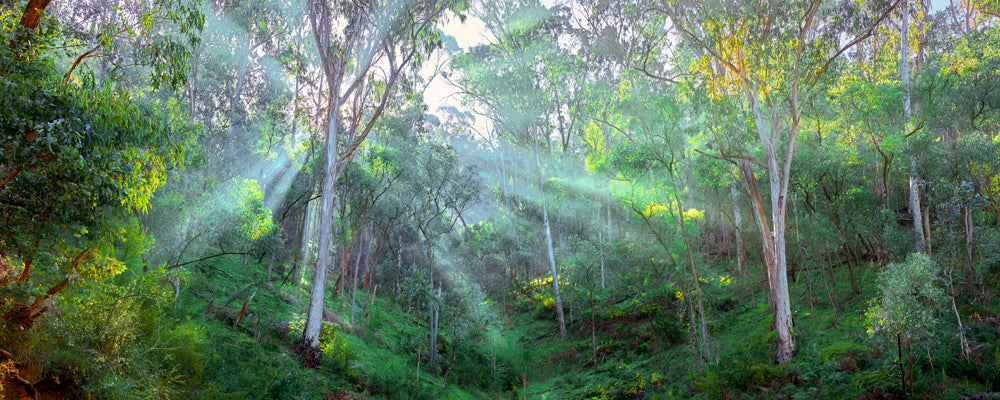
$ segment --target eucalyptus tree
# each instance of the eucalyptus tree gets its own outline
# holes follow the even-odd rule
[[[904,367],[903,348],[912,353],[912,346],[926,341],[933,336],[938,320],[937,310],[941,309],[945,299],[944,291],[935,283],[940,272],[940,267],[925,254],[916,253],[908,255],[905,261],[890,264],[878,275],[881,293],[865,313],[865,318],[869,334],[884,340],[895,341],[896,355],[900,373],[901,389],[908,392],[911,399],[913,387],[907,385],[906,373],[908,369],[912,385],[912,354],[909,358],[909,369]],[[963,343],[963,354],[967,349],[967,344]]]
[[[294,37],[288,31],[304,25],[302,13],[294,5],[281,2],[232,2],[216,1],[206,5],[207,25],[201,42],[196,50],[186,93],[192,119],[202,121],[212,133],[204,140],[211,153],[212,174],[226,180],[232,176],[250,177],[255,171],[250,167],[259,162],[258,155],[253,152],[255,144],[273,142],[275,138],[266,137],[270,129],[266,126],[270,111],[287,103],[293,95],[282,77],[286,65],[295,62],[280,56]],[[277,131],[285,131],[283,118],[275,118],[272,127],[281,126]],[[271,191],[265,190],[265,196],[269,196]]]
[[[947,272],[964,258],[965,290],[977,300],[991,297],[998,274],[992,274],[991,288],[984,287],[984,277],[990,274],[985,266],[992,264],[992,240],[986,238],[996,235],[1000,224],[1000,179],[1000,158],[998,154],[997,128],[1000,124],[1000,106],[995,89],[999,83],[995,72],[1000,60],[991,50],[1000,41],[1000,28],[986,27],[950,37],[946,27],[934,26],[927,34],[941,38],[929,48],[928,60],[913,89],[915,102],[921,106],[915,110],[915,118],[925,122],[914,151],[920,169],[934,190],[928,190],[926,200],[936,219],[934,232],[943,233],[936,239],[935,252]],[[964,246],[963,258],[957,250]]]
[[[466,210],[479,195],[479,191],[482,184],[475,169],[462,165],[455,150],[451,146],[432,143],[425,143],[412,154],[412,163],[407,170],[402,189],[411,197],[410,216],[413,225],[423,239],[429,278],[432,290],[438,291],[429,295],[429,323],[430,337],[429,360],[432,365],[436,363],[438,347],[437,341],[441,306],[441,290],[444,272],[437,270],[435,251],[442,236],[452,231],[462,211]]]
[[[440,40],[433,26],[447,9],[461,10],[463,3],[455,1],[375,1],[363,3],[310,0],[309,5],[309,21],[318,53],[319,62],[327,83],[325,119],[326,128],[324,176],[319,216],[318,256],[307,318],[303,333],[303,364],[311,368],[317,366],[320,358],[319,341],[327,269],[330,264],[331,231],[338,181],[345,167],[365,140],[396,93],[397,86],[422,58],[424,54],[439,46]]]
[[[565,9],[547,9],[536,1],[528,0],[488,4],[481,10],[480,17],[494,36],[491,43],[475,47],[468,53],[456,58],[454,65],[463,72],[458,84],[467,101],[482,105],[491,121],[496,134],[507,137],[513,144],[532,150],[540,195],[543,225],[545,230],[548,259],[553,279],[553,288],[561,338],[566,336],[565,320],[560,293],[557,265],[554,254],[548,208],[545,191],[545,178],[540,155],[540,145],[551,153],[550,122],[559,123],[558,130],[568,150],[572,124],[566,120],[574,107],[567,104],[565,95],[553,95],[548,99],[544,88],[552,88],[561,68],[549,54],[559,49],[559,39],[568,26],[565,20],[568,16]]]
[[[900,56],[899,71],[903,92],[902,101],[903,109],[904,131],[908,142],[911,135],[919,129],[914,123],[912,113],[910,70],[910,38],[908,33],[910,28],[910,6],[909,1],[905,1],[900,7],[901,14],[900,19],[899,58]],[[908,206],[913,219],[914,236],[917,252],[927,252],[927,247],[925,241],[920,195],[921,178],[917,169],[916,155],[910,154],[908,198]],[[926,36],[924,30],[924,18],[929,8],[929,2],[921,0],[917,2],[920,6],[916,11],[916,34],[918,42],[915,66],[913,74],[917,76],[925,58]]]
[[[730,1],[708,2],[680,2],[654,5],[653,25],[657,29],[674,29],[694,55],[689,64],[694,76],[693,84],[713,101],[733,103],[752,122],[763,158],[757,160],[743,143],[751,142],[738,131],[723,132],[718,142],[720,148],[719,157],[727,158],[737,165],[747,186],[761,238],[778,338],[776,360],[780,364],[788,363],[795,349],[787,279],[785,232],[789,180],[802,118],[803,103],[820,93],[829,68],[846,51],[874,33],[900,2],[869,4],[846,2],[826,4],[819,0],[804,2],[746,3]],[[771,204],[770,226],[756,183],[754,164],[767,169]],[[665,28],[654,19],[667,18],[671,23]]]

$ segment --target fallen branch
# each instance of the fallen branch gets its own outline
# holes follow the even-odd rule
[[[253,255],[248,252],[222,252],[217,254],[209,256],[204,257],[199,259],[178,264],[172,265],[165,268],[167,270],[171,270],[180,267],[196,263],[210,259],[226,255]]]
[[[236,329],[239,325],[244,315],[247,308],[247,306],[252,299],[253,299],[256,294],[256,288],[255,290],[247,300],[245,301],[237,318],[233,329],[235,331]]]

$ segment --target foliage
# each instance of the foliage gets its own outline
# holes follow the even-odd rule
[[[940,269],[934,261],[924,254],[913,253],[903,262],[888,264],[879,275],[879,283],[881,290],[881,295],[865,313],[868,334],[875,338],[899,339],[911,345],[933,337],[938,321],[937,313],[944,303],[944,292],[938,284]]]

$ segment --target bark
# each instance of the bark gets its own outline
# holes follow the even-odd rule
[[[755,90],[748,90],[747,95],[766,158],[769,177],[773,236],[767,226],[767,221],[749,161],[740,159],[741,168],[745,180],[755,194],[751,199],[761,232],[769,285],[774,313],[774,327],[778,335],[776,362],[783,365],[789,361],[795,349],[795,340],[792,334],[792,321],[788,288],[785,240],[785,224],[788,182],[798,129],[798,117],[794,95],[790,101],[792,109],[792,119],[786,152],[783,164],[779,167],[776,146],[776,136],[774,131],[779,125],[777,121],[765,122]]]
[[[742,177],[748,188],[748,194],[753,212],[762,238],[762,249],[767,273],[769,278],[771,272],[771,266],[775,264],[775,259],[773,243],[773,237],[766,222],[766,218],[753,170],[751,164],[745,160],[740,160],[738,163]],[[767,287],[769,294],[769,301],[774,305],[773,290],[770,278],[767,281]]]
[[[319,219],[318,255],[306,323],[303,333],[302,353],[303,365],[309,368],[314,368],[320,364],[319,334],[321,326],[323,305],[326,281],[326,272],[330,265],[330,248],[332,236],[332,222],[333,210],[337,201],[337,181],[339,174],[336,156],[339,142],[336,110],[340,109],[340,98],[335,95],[340,89],[340,80],[332,83],[330,103],[327,114],[328,131],[325,143],[326,149],[326,156]]]
[[[13,166],[11,170],[6,175],[0,183],[0,191],[15,178],[21,171],[20,166]]]
[[[950,297],[949,295],[952,310],[956,318],[959,334],[960,347],[961,349],[963,358],[969,361],[971,354],[971,350],[967,339],[965,335],[965,330],[959,313],[956,306],[954,289],[951,269],[949,268],[946,273],[949,291]]]
[[[909,92],[910,81],[909,70],[909,50],[908,41],[909,7],[905,3],[901,8],[902,13],[900,29],[900,67],[901,81],[904,89],[903,102],[905,127],[904,125],[904,134],[911,120],[911,100]],[[921,179],[916,169],[916,157],[912,154],[910,158],[908,202],[909,210],[913,216],[914,238],[917,252],[925,253],[925,244],[921,213],[919,186]]]
[[[550,224],[547,212],[547,205],[545,200],[544,187],[544,183],[538,150],[537,134],[535,138],[534,154],[537,168],[543,215],[543,221],[545,229],[547,249],[547,253],[551,269],[552,277],[552,282],[554,290],[555,304],[559,324],[560,338],[564,339],[566,335],[565,319],[560,294],[559,281],[557,268],[554,256]]]
[[[41,18],[42,13],[52,0],[29,0],[20,19],[20,25],[25,28],[31,30],[37,28]]]
[[[731,195],[733,203],[733,214],[734,218],[733,223],[736,242],[738,266],[739,272],[746,278],[749,274],[746,256],[746,251],[741,231],[742,215],[738,202],[738,192],[735,178],[731,188]]]
[[[76,277],[77,269],[82,261],[87,258],[94,245],[92,244],[80,252],[71,263],[68,275],[61,281],[51,288],[42,296],[36,299],[31,305],[19,304],[14,305],[4,314],[3,319],[11,323],[10,327],[17,326],[19,331],[23,332],[29,329],[33,324],[35,319],[47,310],[47,307],[43,307],[46,301],[62,290]]]

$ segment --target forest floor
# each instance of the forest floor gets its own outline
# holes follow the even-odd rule
[[[399,399],[520,399],[825,398],[904,399],[896,353],[872,340],[866,330],[865,312],[876,291],[873,272],[858,270],[859,295],[854,295],[850,284],[842,281],[833,295],[816,280],[801,279],[790,282],[798,350],[791,364],[781,367],[772,363],[773,339],[770,313],[763,293],[752,294],[749,283],[732,282],[704,287],[708,317],[710,360],[702,360],[690,334],[681,294],[667,289],[602,300],[601,311],[575,310],[565,339],[560,339],[552,308],[525,296],[502,317],[503,332],[484,339],[491,343],[458,348],[442,343],[442,367],[433,373],[427,368],[426,319],[381,297],[374,299],[366,315],[359,304],[354,327],[350,326],[350,299],[327,301],[323,364],[313,371],[299,367],[296,345],[300,340],[308,293],[292,284],[275,282],[274,289],[248,285],[253,279],[240,274],[247,270],[235,257],[218,260],[194,274],[174,309],[175,318],[196,320],[205,327],[206,342],[213,345],[201,383],[191,383],[192,393],[204,398]],[[959,398],[1000,391],[1000,349],[996,325],[975,322],[975,315],[997,315],[996,310],[963,305],[968,334],[977,353],[970,362],[960,358],[955,338],[942,336],[903,355],[913,370],[913,398]],[[244,303],[254,292],[238,328],[234,327]]]

